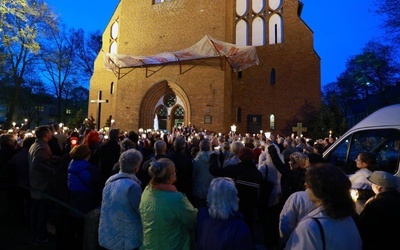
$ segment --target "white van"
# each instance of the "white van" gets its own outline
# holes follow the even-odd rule
[[[400,177],[399,168],[400,128],[400,104],[388,106],[374,112],[353,127],[342,136],[323,153],[323,158],[329,162],[334,164],[341,168],[347,174],[352,174],[357,170],[355,160],[360,152],[370,152],[375,153],[381,170],[389,172]]]

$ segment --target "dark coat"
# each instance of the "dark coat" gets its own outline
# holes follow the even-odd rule
[[[98,163],[94,165],[96,165],[100,168],[101,172],[104,182],[111,176],[111,172],[114,166],[118,161],[121,153],[121,148],[118,142],[119,141],[115,141],[111,140],[102,145],[101,143],[101,145],[97,147],[94,158],[98,159]]]
[[[177,181],[173,184],[176,186],[177,190],[183,193],[188,197],[189,201],[192,201],[192,182],[193,168],[192,159],[184,153],[175,151],[170,151],[166,156],[166,158],[168,158],[174,162],[176,170]]]
[[[260,191],[260,186],[263,178],[261,172],[257,168],[253,162],[241,162],[235,165],[232,165],[228,167],[222,168],[219,162],[218,155],[214,153],[210,157],[210,167],[209,171],[213,176],[228,177],[232,178],[235,182],[236,187],[238,191],[239,205],[239,211],[243,213],[245,222],[248,226],[252,232],[253,226],[254,217],[254,213],[258,205],[258,199]]]
[[[14,173],[13,167],[10,162],[13,157],[19,151],[9,145],[6,145],[2,144],[0,150],[0,184],[5,183],[8,185],[14,182],[14,177],[15,171]]]
[[[162,155],[158,154],[151,157],[142,164],[142,165],[136,174],[137,178],[141,181],[141,186],[142,190],[144,190],[146,186],[147,186],[151,179],[150,174],[149,176],[148,170],[152,161],[156,161],[159,159],[167,157],[163,153]]]
[[[55,156],[60,156],[60,158],[63,154],[63,151],[59,144],[58,140],[55,136],[51,136],[53,137],[48,141],[48,144],[52,152],[52,155]]]
[[[197,217],[197,242],[196,249],[200,250],[213,249],[227,249],[231,250],[236,249],[240,250],[245,249],[253,249],[254,247],[251,232],[248,227],[244,222],[242,216],[238,213],[231,217],[225,220],[220,220],[211,218],[206,207],[199,210]]]
[[[366,204],[358,219],[358,226],[363,242],[363,249],[391,249],[398,244],[398,232],[397,228],[400,224],[400,193],[394,190],[380,193],[370,200]]]
[[[239,164],[230,166],[225,168],[219,167],[217,154],[211,154],[210,159],[210,172],[213,176],[224,177],[230,177],[235,181],[238,192],[239,202],[239,210],[243,212],[246,216],[246,211],[251,211],[255,210],[257,206],[258,196],[262,179],[263,178],[261,172],[256,168],[255,164],[248,162],[240,162]]]

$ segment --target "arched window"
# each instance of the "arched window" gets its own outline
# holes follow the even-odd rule
[[[158,110],[157,115],[159,125],[159,129],[166,129],[167,127],[167,121],[168,111],[166,107],[161,105]]]
[[[281,16],[277,14],[274,14],[270,17],[269,22],[269,44],[278,44],[283,42],[283,29],[282,20]]]
[[[185,116],[185,111],[183,107],[179,105],[179,107],[175,110],[175,114],[174,112],[176,118],[179,117],[179,118],[183,118],[184,114]]]
[[[282,0],[269,0],[269,8],[274,11],[275,11],[282,7],[281,4],[282,6]]]
[[[243,20],[239,20],[236,26],[236,44],[242,46],[248,45],[247,44],[247,40],[248,26],[247,22]]]
[[[252,45],[254,46],[258,46],[265,45],[265,22],[261,17],[257,17],[253,20],[252,27]]]
[[[263,11],[265,4],[264,0],[252,0],[252,9],[254,13],[261,13]]]
[[[268,44],[277,44],[283,42],[283,23],[282,14],[283,0],[260,0],[236,0],[236,18],[235,22],[236,34],[235,40],[237,45],[245,45],[260,46]]]
[[[115,41],[113,41],[110,46],[110,48],[109,52],[113,54],[117,54],[117,42]]]
[[[269,124],[270,130],[274,130],[275,128],[275,115],[273,114],[271,114],[269,118]]]
[[[119,29],[119,25],[118,22],[114,22],[112,26],[111,27],[111,39],[116,40],[118,36]]]
[[[118,21],[116,21],[111,25],[110,32],[110,38],[111,42],[109,50],[109,52],[113,54],[117,54],[117,40],[119,32],[119,25]]]

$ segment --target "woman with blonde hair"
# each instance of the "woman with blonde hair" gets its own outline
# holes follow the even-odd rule
[[[307,155],[303,153],[299,152],[295,152],[290,155],[289,160],[290,171],[286,174],[283,173],[281,182],[282,184],[282,202],[285,202],[288,197],[295,192],[300,191],[304,191],[305,174],[309,165],[309,160]]]
[[[196,224],[197,209],[192,205],[184,194],[177,191],[176,187],[173,185],[176,181],[176,172],[174,163],[170,159],[162,158],[151,163],[149,169],[151,180],[149,184],[143,192],[139,208],[142,218],[144,238],[142,249],[160,249],[164,250],[169,249],[191,249],[194,244],[194,231]]]

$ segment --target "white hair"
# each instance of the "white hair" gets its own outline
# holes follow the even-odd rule
[[[136,173],[136,169],[139,168],[143,158],[141,152],[135,149],[129,149],[122,153],[119,158],[119,163],[120,171],[124,173]]]
[[[223,219],[221,220],[227,219],[238,211],[238,203],[237,190],[235,184],[231,178],[223,177],[219,177],[214,179],[213,179],[210,185],[208,192],[207,199],[207,203],[209,207],[208,211],[211,218],[216,219]]]

